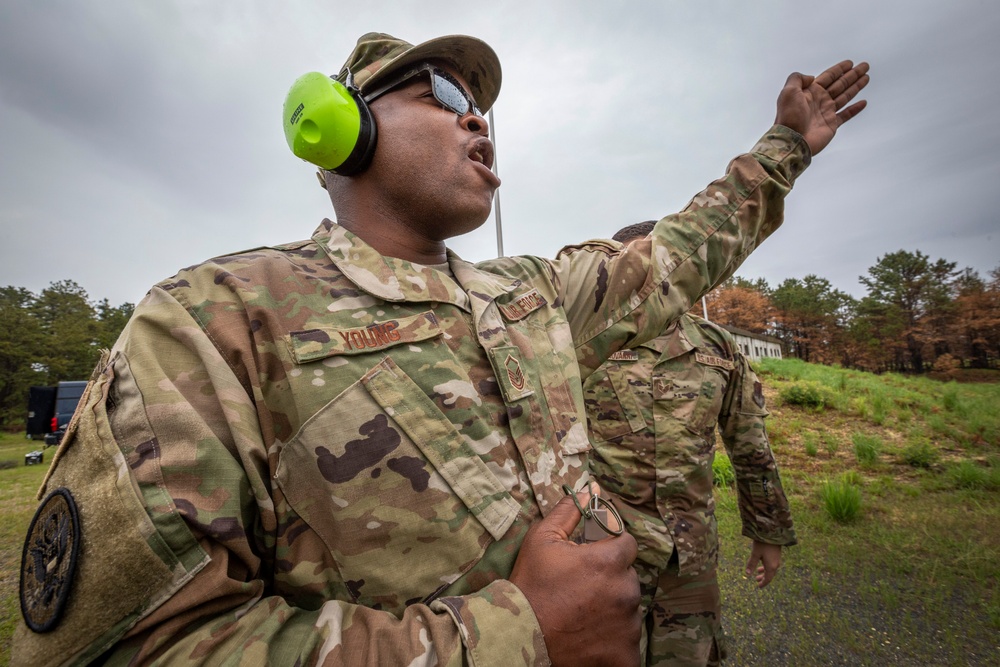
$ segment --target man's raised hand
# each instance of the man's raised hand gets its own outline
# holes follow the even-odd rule
[[[778,98],[775,123],[793,129],[803,136],[814,156],[830,143],[840,126],[861,112],[867,105],[865,99],[848,105],[869,82],[869,63],[863,62],[855,66],[849,59],[831,67],[816,77],[793,72],[788,78]]]

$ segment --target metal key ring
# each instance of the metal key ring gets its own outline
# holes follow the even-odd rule
[[[620,515],[612,502],[600,496],[591,494],[591,501],[595,503],[598,507],[602,506],[613,516],[616,521],[618,526],[617,530],[611,528],[595,514],[589,504],[585,509],[581,506],[576,493],[568,485],[563,484],[562,489],[566,495],[572,497],[574,503],[581,514],[585,519],[592,520],[606,533],[613,536],[620,536],[624,531],[624,525]]]

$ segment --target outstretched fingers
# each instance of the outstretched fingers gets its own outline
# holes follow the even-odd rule
[[[776,124],[783,125],[801,134],[814,155],[818,154],[831,140],[839,127],[862,111],[866,105],[864,101],[853,102],[854,98],[869,84],[868,63],[862,62],[855,66],[853,60],[843,60],[824,71],[814,78],[796,72],[789,76],[778,98],[776,118]]]
[[[840,125],[848,121],[862,111],[867,105],[867,100],[862,100],[837,113],[837,117]]]
[[[844,106],[858,94],[862,90],[868,85],[870,78],[867,74],[862,73],[848,83],[845,82],[845,86],[842,92],[834,96],[834,103],[838,109]]]
[[[844,75],[844,73],[850,71],[853,67],[853,61],[849,60],[844,60],[829,68],[816,77],[815,82],[818,85],[829,91],[830,87]],[[831,92],[831,97],[835,94]]]

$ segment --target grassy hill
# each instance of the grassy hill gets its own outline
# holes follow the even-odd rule
[[[741,536],[734,491],[724,486],[717,489],[722,551],[720,574],[731,661],[734,665],[993,665],[1000,646],[1000,431],[1000,384],[955,384],[889,374],[879,376],[787,360],[764,360],[759,367],[771,413],[767,426],[792,508],[800,544],[785,551],[785,565],[769,587],[759,592],[742,573],[750,542]],[[847,497],[861,500],[853,516],[842,508]],[[841,520],[833,519],[824,500],[824,491]]]
[[[795,360],[766,360],[759,366],[771,412],[768,428],[792,508],[800,544],[787,550],[784,565],[771,586],[759,592],[742,574],[750,543],[741,536],[734,490],[724,484],[716,489],[723,550],[720,569],[731,665],[992,665],[1000,648],[1000,420],[1000,383],[956,384],[889,374],[881,376],[808,364]],[[0,435],[0,666],[8,664],[10,636],[19,613],[16,590],[23,535],[35,507],[34,496],[46,466],[23,466],[24,454],[39,447],[17,435]],[[828,501],[840,519],[833,518],[827,508]],[[45,451],[47,465],[54,451]]]

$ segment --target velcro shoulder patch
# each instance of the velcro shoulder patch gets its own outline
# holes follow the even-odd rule
[[[728,370],[734,370],[736,364],[731,360],[696,352],[695,357],[697,362],[706,365],[718,367]]]
[[[68,489],[60,487],[48,495],[37,510],[30,524],[22,553],[22,567],[20,577],[20,604],[23,618],[28,628],[37,633],[43,633],[52,630],[61,620],[74,581],[78,553],[81,540],[80,523],[76,505],[72,495]]]
[[[535,288],[525,293],[512,297],[510,301],[506,303],[498,303],[498,306],[505,319],[509,321],[516,321],[523,318],[532,312],[546,305],[548,301]]]
[[[630,349],[623,349],[612,354],[609,358],[610,361],[627,362],[635,362],[639,360],[639,356],[638,353]]]
[[[442,331],[439,321],[432,311],[427,311],[412,316],[375,322],[367,326],[352,328],[320,328],[289,332],[292,354],[299,364],[333,356],[364,354],[393,347],[398,345],[428,340],[441,335]]]

